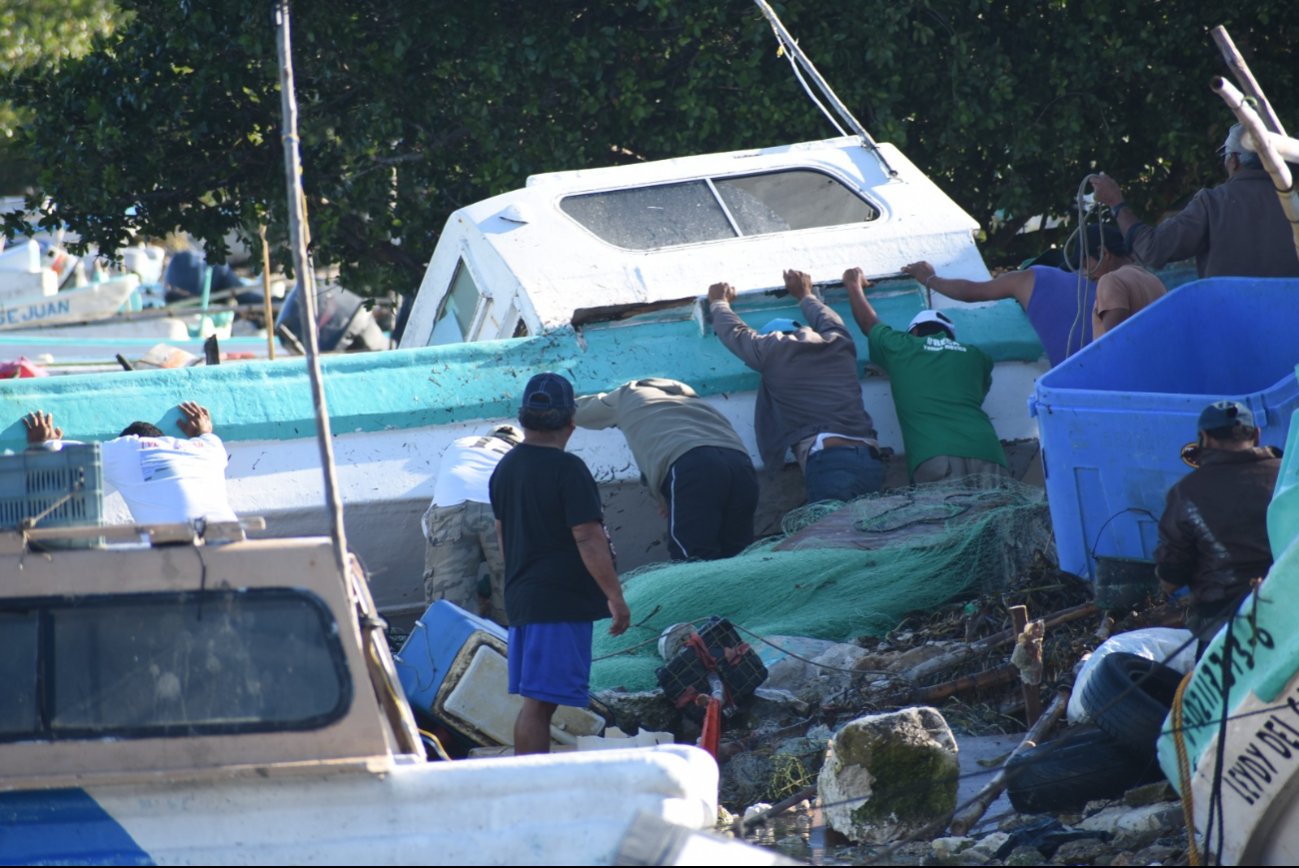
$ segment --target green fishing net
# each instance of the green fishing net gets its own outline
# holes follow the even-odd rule
[[[665,628],[681,622],[698,622],[716,614],[730,620],[756,649],[760,645],[751,634],[801,636],[838,641],[885,634],[911,612],[932,608],[964,595],[997,592],[1029,565],[1037,552],[1051,550],[1050,526],[1042,489],[1010,482],[996,489],[979,490],[958,482],[917,486],[869,496],[847,503],[821,503],[794,510],[784,518],[782,535],[760,541],[731,559],[652,565],[624,574],[624,593],[632,613],[633,627],[620,637],[609,637],[604,623],[596,625],[591,689],[655,689],[655,669],[663,664],[655,641]]]

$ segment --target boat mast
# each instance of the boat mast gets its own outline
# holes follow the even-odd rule
[[[800,65],[830,104],[836,114],[861,140],[864,146],[874,154],[891,178],[898,174],[880,151],[878,145],[868,132],[835,93],[806,54],[799,46],[766,0],[755,0],[756,5],[768,20],[781,46],[790,58],[795,74],[807,90],[799,69]],[[808,94],[837,128],[838,124],[826,108],[808,90]]]
[[[280,73],[284,157],[288,192],[289,234],[298,286],[301,325],[307,366],[313,399],[326,502],[335,557],[340,574],[345,580],[349,574],[342,502],[339,495],[332,446],[332,439],[318,354],[318,335],[316,323],[314,280],[308,259],[304,198],[302,188],[296,102],[292,71],[289,0],[276,0],[275,12]]]

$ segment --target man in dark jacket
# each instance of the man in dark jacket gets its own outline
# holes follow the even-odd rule
[[[1155,555],[1157,575],[1165,592],[1173,593],[1183,586],[1189,589],[1191,602],[1186,625],[1206,643],[1233,614],[1250,589],[1253,581],[1264,576],[1273,564],[1266,528],[1266,513],[1280,468],[1280,451],[1272,447],[1261,447],[1251,410],[1235,401],[1219,401],[1204,409],[1198,420],[1199,437],[1198,468],[1171,488],[1159,528],[1159,543]]]
[[[785,288],[799,304],[807,326],[785,318],[771,321],[758,333],[742,322],[729,306],[737,291],[728,283],[710,285],[709,296],[715,333],[728,349],[762,377],[755,406],[755,433],[760,454],[768,470],[783,467],[786,453],[791,448],[804,472],[808,503],[824,500],[848,500],[879,490],[885,476],[873,423],[862,402],[856,347],[841,318],[812,293],[811,277],[804,272],[791,270],[784,272]]]
[[[1103,173],[1090,177],[1096,199],[1110,207],[1128,246],[1146,268],[1159,269],[1169,262],[1194,256],[1199,277],[1226,276],[1248,276],[1269,277],[1299,276],[1299,261],[1290,227],[1271,179],[1257,155],[1242,146],[1243,128],[1239,123],[1232,127],[1221,149],[1227,181],[1217,187],[1199,190],[1183,210],[1152,227],[1139,219],[1126,204],[1118,183]]]

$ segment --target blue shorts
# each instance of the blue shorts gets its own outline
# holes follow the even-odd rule
[[[574,622],[542,622],[509,627],[508,662],[508,692],[548,703],[583,708],[589,704],[589,681],[592,657],[593,621]]]

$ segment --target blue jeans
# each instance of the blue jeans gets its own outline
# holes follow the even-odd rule
[[[829,500],[847,501],[879,490],[883,482],[885,473],[883,464],[872,447],[863,446],[839,446],[822,449],[808,456],[805,467],[805,481],[808,503]]]

